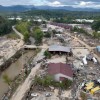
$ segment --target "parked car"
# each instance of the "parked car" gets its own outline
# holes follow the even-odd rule
[[[49,93],[46,93],[45,96],[47,97],[49,97],[53,94]]]
[[[32,93],[31,96],[33,97],[37,97],[39,95],[36,93]]]

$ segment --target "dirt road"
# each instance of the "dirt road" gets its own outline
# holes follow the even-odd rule
[[[12,100],[22,100],[22,99],[27,91],[28,89],[29,91],[32,81],[32,79],[35,77],[36,73],[39,69],[41,64],[40,63],[38,64],[32,69],[30,74],[29,75],[26,79],[24,83],[20,86],[19,87],[11,99]]]
[[[19,32],[15,29],[15,26],[12,26],[13,31],[18,35],[19,35],[19,36],[21,39],[22,41],[24,38],[24,36]]]

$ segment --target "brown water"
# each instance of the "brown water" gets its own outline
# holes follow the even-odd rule
[[[10,65],[9,68],[4,71],[0,76],[0,98],[4,95],[5,91],[6,93],[8,89],[8,85],[4,82],[3,76],[5,73],[8,77],[9,76],[10,79],[14,79],[20,72],[23,67],[23,64],[28,61],[28,59],[32,57],[34,55],[34,51],[32,50],[28,51],[26,52],[28,53],[23,54],[23,58],[22,56],[15,62]],[[23,63],[22,64],[22,62],[23,62]]]

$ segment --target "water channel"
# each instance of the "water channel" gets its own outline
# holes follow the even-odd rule
[[[4,75],[6,74],[9,78],[13,80],[20,72],[23,67],[23,64],[29,60],[34,54],[34,51],[32,50],[26,50],[28,51],[24,54],[22,54],[24,55],[20,57],[17,61],[13,63],[3,72],[2,73],[0,76],[0,98],[4,95],[5,91],[6,93],[9,87],[4,81],[3,76]]]

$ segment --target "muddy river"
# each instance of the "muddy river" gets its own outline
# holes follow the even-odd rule
[[[4,82],[3,75],[5,75],[6,74],[9,78],[13,80],[20,72],[23,67],[23,64],[29,60],[34,54],[34,51],[32,50],[27,51],[24,55],[23,53],[23,58],[22,56],[15,62],[11,64],[8,68],[9,69],[7,69],[3,72],[2,73],[0,76],[0,99],[2,97],[4,93],[8,90],[9,86]]]

